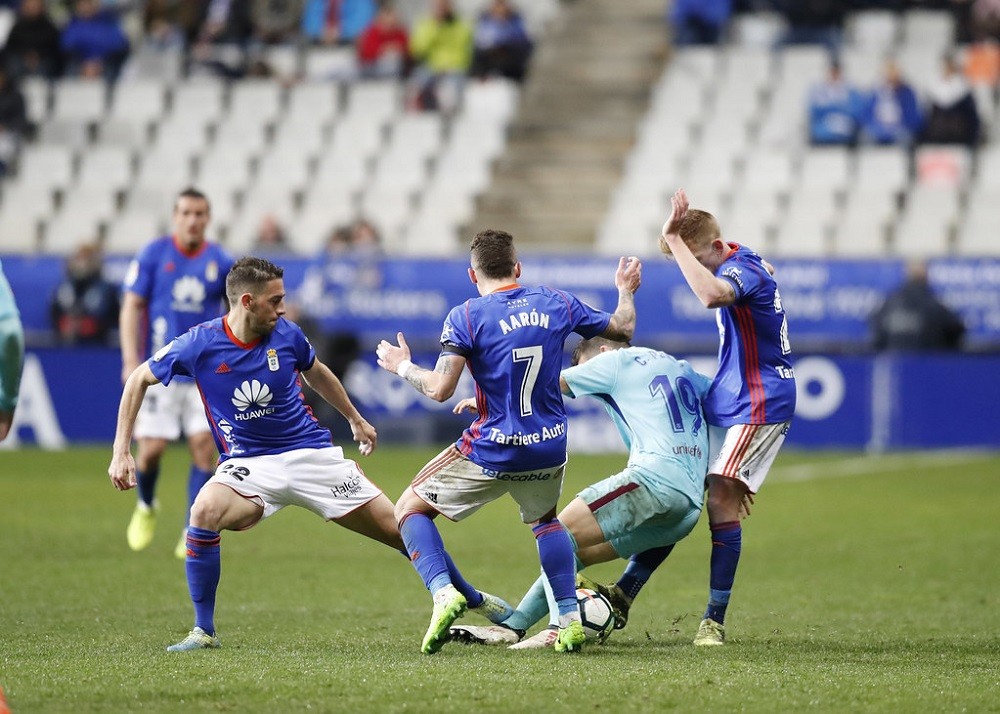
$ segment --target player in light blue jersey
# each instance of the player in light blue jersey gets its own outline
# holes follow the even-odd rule
[[[699,646],[724,644],[724,620],[742,547],[741,519],[764,480],[784,440],[795,409],[796,389],[786,315],[769,266],[754,252],[741,245],[724,241],[717,221],[709,212],[690,210],[687,197],[681,189],[672,197],[672,211],[659,237],[662,252],[674,258],[693,292],[707,308],[715,309],[720,335],[719,368],[704,404],[708,423],[726,430],[720,452],[711,459],[708,480],[708,509],[712,543],[709,602],[694,643]]]
[[[210,217],[210,206],[205,194],[188,188],[177,197],[173,215],[174,233],[149,243],[130,265],[125,281],[120,320],[123,383],[143,360],[189,329],[222,313],[226,274],[234,261],[222,248],[205,240]],[[138,500],[127,530],[127,541],[131,549],[138,551],[147,547],[153,539],[157,507],[155,493],[162,455],[167,444],[185,434],[192,458],[188,484],[188,507],[211,474],[215,460],[212,437],[199,396],[191,379],[179,378],[170,385],[157,385],[151,388],[140,412],[135,432],[139,445],[137,457]],[[185,555],[185,537],[183,533],[174,551],[180,559]]]
[[[136,486],[136,465],[129,451],[134,424],[147,388],[182,376],[195,379],[220,453],[220,465],[194,502],[186,537],[186,575],[195,612],[195,626],[189,635],[167,651],[183,651],[220,647],[214,623],[215,598],[220,576],[220,530],[245,530],[287,505],[296,505],[403,552],[391,501],[366,477],[355,462],[344,457],[342,448],[333,446],[330,432],[319,424],[303,399],[301,378],[347,419],[363,456],[372,453],[378,439],[374,428],[359,414],[337,377],[320,361],[300,328],[285,319],[283,271],[264,259],[248,257],[240,259],[227,276],[226,287],[231,309],[225,316],[197,326],[167,344],[128,377],[121,401],[109,477],[120,491]]]
[[[573,398],[589,394],[602,401],[630,452],[626,469],[581,491],[558,515],[574,540],[580,567],[655,550],[666,558],[674,544],[691,532],[702,510],[709,451],[708,429],[701,406],[712,380],[694,371],[689,364],[658,351],[599,338],[582,341],[573,352],[573,366],[562,372],[560,383],[563,394]],[[482,644],[510,644],[512,649],[533,649],[549,646],[556,635],[550,603],[546,604],[544,581],[540,578],[522,599],[514,613],[496,627],[458,626],[451,628],[453,639]],[[642,562],[631,561],[616,587],[628,599],[645,583],[652,571]],[[528,639],[522,640],[526,631],[549,610],[550,626]],[[455,410],[476,407],[465,400]],[[616,621],[624,615],[616,609]]]
[[[0,263],[0,442],[6,438],[12,427],[14,415],[18,400],[24,357],[24,333],[14,296]]]
[[[440,514],[459,521],[507,492],[519,503],[523,523],[532,524],[543,568],[558,605],[560,630],[554,647],[558,652],[579,649],[585,637],[576,603],[572,544],[556,514],[566,459],[566,415],[558,385],[564,342],[572,331],[589,338],[600,335],[622,340],[630,340],[635,324],[634,294],[641,281],[641,265],[636,258],[621,259],[614,279],[619,297],[614,315],[591,308],[568,293],[545,287],[526,287],[517,283],[521,270],[510,233],[486,229],[472,240],[470,278],[480,295],[450,310],[441,335],[442,352],[433,371],[414,366],[402,332],[395,346],[383,340],[377,348],[379,364],[437,402],[451,398],[466,365],[475,380],[479,416],[458,441],[425,466],[398,500],[395,513],[412,562],[433,597],[434,610],[421,650],[429,655],[438,651],[447,639],[450,625],[469,607],[484,608],[483,595],[466,583],[445,550],[433,518]],[[486,598],[484,615],[496,623],[510,613],[507,604],[496,607]]]

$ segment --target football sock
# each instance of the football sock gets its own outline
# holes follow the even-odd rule
[[[559,520],[555,519],[548,522],[539,524],[532,529],[535,535],[542,568],[557,604],[559,615],[578,613],[575,591],[575,556],[572,541]]]
[[[466,598],[468,607],[473,608],[479,607],[483,601],[483,596],[477,589],[470,584],[465,579],[455,565],[450,555],[444,549],[442,552],[447,566],[449,577],[451,582],[458,591]]]
[[[190,526],[187,533],[187,547],[186,570],[189,589],[195,612],[195,625],[211,635],[215,635],[214,620],[214,610],[217,590],[221,574],[220,533]]]
[[[733,585],[741,551],[742,531],[739,520],[711,525],[712,549],[711,558],[709,602],[704,617],[723,624]]]
[[[410,557],[411,564],[417,571],[427,588],[432,594],[451,583],[443,542],[437,529],[432,520],[425,513],[411,512],[404,516],[399,525],[399,530]]]
[[[190,510],[199,492],[212,475],[212,472],[206,471],[199,468],[192,464],[189,471],[188,490],[188,520],[190,517]]]
[[[511,616],[506,619],[502,624],[515,630],[526,631],[545,616],[549,609],[549,605],[546,599],[545,585],[546,581],[544,575],[540,575],[525,594]]]
[[[136,469],[136,476],[138,496],[142,502],[148,506],[152,506],[154,501],[156,484],[159,476],[159,465],[145,470]]]
[[[634,599],[659,565],[664,561],[674,548],[674,543],[666,546],[653,548],[631,556],[625,570],[617,582],[617,584],[629,599]]]

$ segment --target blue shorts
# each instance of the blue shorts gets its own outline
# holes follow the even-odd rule
[[[577,494],[589,507],[607,540],[620,557],[625,558],[648,549],[676,543],[690,533],[697,522],[702,508],[694,505],[683,493],[669,489],[653,491],[644,483],[636,469],[629,467],[585,489]]]

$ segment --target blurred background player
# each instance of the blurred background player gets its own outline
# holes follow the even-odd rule
[[[398,333],[398,346],[382,341],[377,349],[379,366],[404,378],[421,393],[441,403],[452,396],[466,363],[475,380],[479,416],[460,438],[424,467],[397,501],[396,512],[401,533],[413,565],[433,596],[434,610],[421,650],[427,654],[436,653],[447,639],[450,626],[468,607],[482,607],[482,596],[464,580],[448,554],[433,520],[439,513],[457,522],[508,492],[519,503],[522,521],[533,527],[542,567],[557,604],[560,628],[553,646],[558,652],[580,649],[585,639],[575,595],[575,568],[572,541],[555,515],[566,463],[566,413],[558,387],[564,341],[572,331],[585,337],[604,336],[620,340],[630,339],[635,327],[634,294],[641,282],[641,265],[636,258],[621,259],[614,278],[619,297],[614,315],[593,309],[568,293],[544,287],[524,287],[516,282],[522,273],[510,233],[485,229],[472,240],[469,276],[481,296],[453,308],[445,320],[441,337],[442,352],[433,371],[413,365],[403,333]],[[491,609],[487,615],[494,623],[506,617],[509,606]]]
[[[210,205],[205,195],[191,187],[178,195],[173,214],[174,234],[156,239],[144,248],[130,266],[125,280],[120,321],[123,384],[142,361],[194,326],[222,314],[226,275],[234,261],[223,249],[206,241],[206,230],[210,220]],[[127,541],[132,550],[138,551],[148,547],[154,535],[157,509],[155,493],[162,455],[170,441],[186,436],[192,459],[188,487],[188,507],[215,467],[215,449],[202,402],[193,381],[182,376],[169,385],[156,385],[150,389],[138,417],[135,432],[139,445],[136,461],[137,468],[138,502],[127,529]],[[183,531],[174,553],[179,559],[185,555],[185,535]]]
[[[0,263],[0,442],[6,438],[11,428],[20,390],[20,386],[24,357],[24,333],[12,290],[3,272],[2,263]]]
[[[723,241],[718,223],[710,213],[690,209],[683,188],[672,196],[672,212],[662,230],[659,247],[668,256],[673,256],[690,287],[705,307],[715,310],[720,333],[719,368],[703,406],[708,424],[727,429],[720,453],[710,462],[708,481],[708,509],[712,543],[709,603],[694,642],[697,646],[724,644],[724,620],[740,556],[742,537],[740,518],[746,511],[744,499],[751,503],[767,474],[785,438],[795,407],[796,391],[787,323],[777,286],[764,260],[744,246]]]
[[[701,514],[709,453],[708,428],[703,416],[702,401],[712,381],[666,353],[597,337],[582,341],[573,352],[572,366],[560,374],[561,393],[572,398],[589,394],[601,400],[630,451],[626,469],[586,488],[560,512],[559,519],[574,540],[579,567],[644,553],[646,560],[656,555],[661,563],[673,549],[673,545],[691,532]],[[513,649],[531,649],[551,646],[557,633],[543,578],[536,580],[512,615],[494,627],[459,626],[451,628],[453,638],[483,644],[511,644]],[[644,561],[630,561],[625,574],[627,592],[637,592],[653,572]],[[521,642],[524,633],[548,611],[551,626]],[[455,410],[476,410],[473,400],[463,400]],[[626,612],[616,611],[616,627],[625,625]],[[596,585],[580,577],[585,587]]]
[[[194,502],[186,543],[186,573],[195,612],[195,626],[184,640],[166,649],[175,652],[221,647],[215,633],[214,607],[221,571],[220,530],[245,530],[289,504],[302,506],[326,519],[403,551],[390,501],[332,441],[330,432],[321,426],[304,403],[300,376],[346,418],[364,456],[376,447],[377,434],[352,403],[339,380],[317,357],[302,330],[285,319],[283,270],[262,258],[244,257],[235,264],[225,283],[232,309],[225,316],[195,327],[159,350],[130,376],[123,391],[109,476],[119,491],[136,486],[135,465],[129,450],[132,430],[147,388],[183,376],[195,379],[213,423],[222,464]]]

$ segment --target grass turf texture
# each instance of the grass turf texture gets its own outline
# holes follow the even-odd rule
[[[431,658],[418,652],[432,604],[415,573],[400,555],[291,507],[247,533],[225,533],[217,619],[223,650],[169,655],[163,648],[184,636],[192,621],[182,563],[171,556],[181,526],[187,463],[183,450],[169,452],[160,484],[162,508],[156,539],[146,552],[130,553],[123,534],[135,497],[113,491],[105,474],[110,449],[77,449],[60,452],[0,452],[0,527],[3,549],[0,583],[0,680],[13,712],[226,711],[540,711],[784,710],[873,711],[1000,711],[1000,629],[996,624],[1000,587],[1000,455],[918,454],[871,457],[854,454],[782,454],[745,528],[744,555],[727,621],[729,641],[724,648],[696,649],[690,643],[705,604],[709,542],[705,517],[653,579],[633,609],[628,628],[578,655],[471,647],[453,643]],[[445,542],[471,581],[515,602],[538,572],[534,541],[507,498],[460,525],[441,524]],[[393,498],[434,450],[381,450],[361,464]],[[567,494],[620,468],[623,456],[571,458]],[[606,564],[589,571],[603,580],[615,576],[621,566]]]

